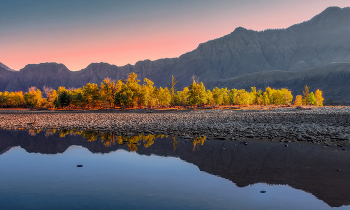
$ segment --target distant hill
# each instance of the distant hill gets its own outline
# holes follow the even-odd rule
[[[137,73],[141,81],[146,77],[154,81],[155,85],[165,87],[170,82],[172,74],[179,82],[176,88],[180,89],[190,84],[192,75],[207,84],[211,84],[224,79],[233,78],[254,73],[261,72],[261,76],[272,75],[269,71],[274,70],[293,72],[314,67],[323,66],[334,63],[350,62],[350,8],[329,7],[321,13],[310,20],[284,29],[259,31],[248,30],[241,27],[237,28],[231,33],[225,36],[199,45],[197,49],[182,55],[178,58],[161,59],[154,61],[147,60],[138,62],[134,65],[128,65],[120,67],[104,63],[92,63],[87,68],[74,72],[70,71],[62,64],[53,63],[35,64],[28,65],[10,77],[4,76],[0,70],[0,78],[9,79],[0,84],[0,91],[9,90],[21,90],[26,91],[31,85],[40,88],[45,85],[55,88],[59,86],[72,87],[81,87],[89,82],[100,83],[104,78],[109,77],[116,80],[125,79],[128,73],[133,72]],[[337,82],[331,84],[337,85]]]

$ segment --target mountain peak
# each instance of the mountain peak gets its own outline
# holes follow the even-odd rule
[[[0,67],[1,67],[9,71],[16,71],[10,68],[4,64],[0,62]]]
[[[332,26],[333,24],[338,22],[342,20],[343,19],[347,19],[350,13],[350,7],[346,7],[342,8],[338,7],[328,7],[322,12],[314,17],[309,21],[307,21],[311,24],[317,25],[319,24]]]

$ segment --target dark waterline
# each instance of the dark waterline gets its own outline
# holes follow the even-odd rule
[[[1,209],[199,209],[330,209],[332,205],[340,209],[349,209],[349,203],[350,185],[349,152],[335,147],[324,148],[318,145],[300,144],[290,144],[288,148],[284,148],[284,144],[267,142],[251,142],[247,145],[234,141],[205,141],[203,145],[199,144],[195,145],[189,140],[177,138],[177,146],[175,150],[173,139],[169,138],[155,139],[152,145],[145,147],[143,140],[137,147],[137,152],[127,152],[130,148],[127,143],[106,145],[99,139],[89,142],[81,136],[67,135],[61,139],[57,133],[48,137],[43,131],[33,136],[27,132],[11,131],[0,131],[0,203]],[[84,167],[78,168],[78,163]]]

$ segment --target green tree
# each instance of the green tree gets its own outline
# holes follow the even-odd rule
[[[72,97],[68,92],[68,90],[60,92],[60,94],[58,96],[58,102],[59,106],[64,107],[66,107],[70,105],[72,98]]]
[[[314,105],[315,101],[316,103],[316,98],[313,92],[312,91],[309,95],[308,99],[308,103],[311,105]]]

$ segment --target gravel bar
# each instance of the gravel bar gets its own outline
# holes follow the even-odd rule
[[[64,130],[75,130],[80,131],[93,130],[99,132],[112,132],[129,135],[142,133],[149,134],[160,134],[177,136],[191,139],[195,137],[205,135],[208,139],[248,141],[249,140],[266,140],[286,142],[305,141],[315,143],[343,146],[349,142],[350,138],[350,131],[349,127],[350,119],[350,107],[323,107],[310,110],[304,110],[293,108],[281,108],[268,111],[264,110],[221,110],[167,111],[168,110],[160,111],[119,111],[115,110],[105,111],[47,111],[13,110],[0,110],[0,129],[11,130],[21,129],[22,130],[45,130],[49,129]]]

